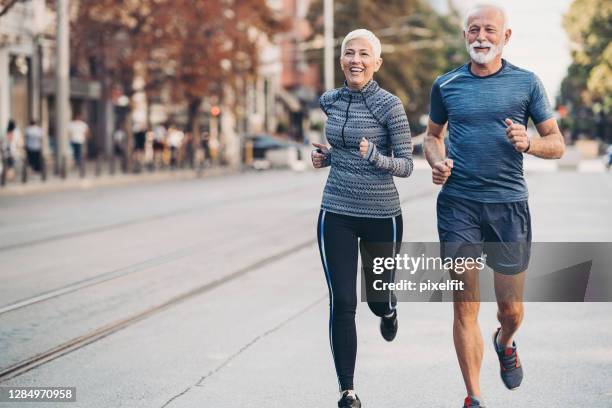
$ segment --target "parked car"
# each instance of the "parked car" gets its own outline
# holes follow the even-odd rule
[[[266,134],[257,134],[253,135],[248,135],[243,138],[243,157],[245,160],[249,156],[247,150],[252,145],[252,167],[260,170],[272,168],[290,168],[294,170],[303,170],[305,167],[303,160],[304,155],[303,150],[303,145],[294,141],[285,140]]]

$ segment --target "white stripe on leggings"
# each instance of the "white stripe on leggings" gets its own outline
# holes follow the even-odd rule
[[[397,234],[396,217],[392,217],[393,229],[393,242],[392,257],[395,258],[395,250],[397,238]],[[392,312],[395,308],[392,304],[392,295],[393,291],[389,290],[389,308]],[[390,283],[394,282],[395,276],[395,268],[391,271]]]
[[[325,219],[326,211],[322,212],[320,227],[320,243],[324,270],[329,288],[330,296],[330,307],[329,330],[329,338],[332,355],[335,364],[335,355],[333,345],[333,335],[332,331],[333,323],[334,297],[333,288],[327,262],[325,249],[324,232],[324,223]]]

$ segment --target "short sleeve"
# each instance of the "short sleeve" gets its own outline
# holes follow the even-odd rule
[[[532,90],[529,105],[528,112],[533,121],[536,125],[555,116],[554,115],[550,103],[543,85],[540,79],[535,74],[533,78]]]
[[[430,112],[429,116],[432,121],[439,125],[443,125],[447,122],[448,118],[448,114],[443,102],[440,87],[439,81],[437,79],[432,86],[430,101]]]

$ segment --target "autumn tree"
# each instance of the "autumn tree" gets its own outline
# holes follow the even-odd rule
[[[199,133],[199,108],[204,97],[212,95],[222,97],[226,87],[237,89],[241,81],[256,73],[261,36],[269,37],[286,26],[267,5],[265,0],[84,0],[75,4],[73,23],[73,52],[75,64],[91,68],[98,73],[106,74],[114,84],[119,84],[126,95],[130,97],[134,93],[133,84],[136,75],[143,80],[145,92],[152,93],[165,87],[169,90],[174,102],[186,102],[189,124],[195,134]]]
[[[239,94],[242,83],[256,74],[262,37],[269,38],[287,26],[285,22],[270,9],[265,0],[239,0],[235,1],[219,0],[176,0],[173,5],[173,11],[167,14],[163,23],[168,33],[161,45],[167,58],[166,65],[171,65],[169,80],[172,84],[173,95],[179,100],[184,100],[188,107],[189,123],[195,134],[199,134],[198,111],[204,97],[213,95],[221,99],[227,86]]]

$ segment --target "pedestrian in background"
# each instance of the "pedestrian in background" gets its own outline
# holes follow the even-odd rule
[[[201,146],[203,150],[203,163],[205,167],[207,166],[210,161],[211,157],[210,150],[210,136],[209,132],[204,132],[202,133],[200,143],[201,141]]]
[[[89,137],[90,132],[89,127],[86,122],[82,119],[82,115],[78,112],[69,124],[68,129],[69,138],[71,145],[75,164],[79,169],[83,170],[83,152],[85,143]]]
[[[166,143],[167,129],[163,124],[159,124],[153,127],[153,162],[155,168],[159,168],[163,167],[163,154],[166,147]]]
[[[113,149],[114,157],[119,159],[121,163],[122,169],[124,172],[126,169],[126,159],[127,159],[125,146],[127,139],[127,135],[124,129],[124,124],[120,124],[113,133]]]
[[[168,133],[168,144],[170,148],[170,162],[171,168],[176,168],[178,162],[179,150],[181,146],[184,137],[184,133],[174,126],[174,125],[169,128]]]
[[[11,180],[14,178],[16,163],[20,160],[23,143],[21,133],[14,120],[10,119],[8,123],[6,133],[1,142],[2,151],[6,177],[7,180]]]
[[[144,163],[144,156],[146,144],[146,136],[147,130],[145,125],[139,124],[134,124],[134,132],[133,134],[134,142],[133,159],[135,164],[134,169],[135,172],[140,172]]]
[[[43,129],[38,124],[36,120],[31,120],[30,125],[25,130],[25,142],[27,162],[28,164],[34,171],[39,172],[42,170],[42,157],[43,135]]]

